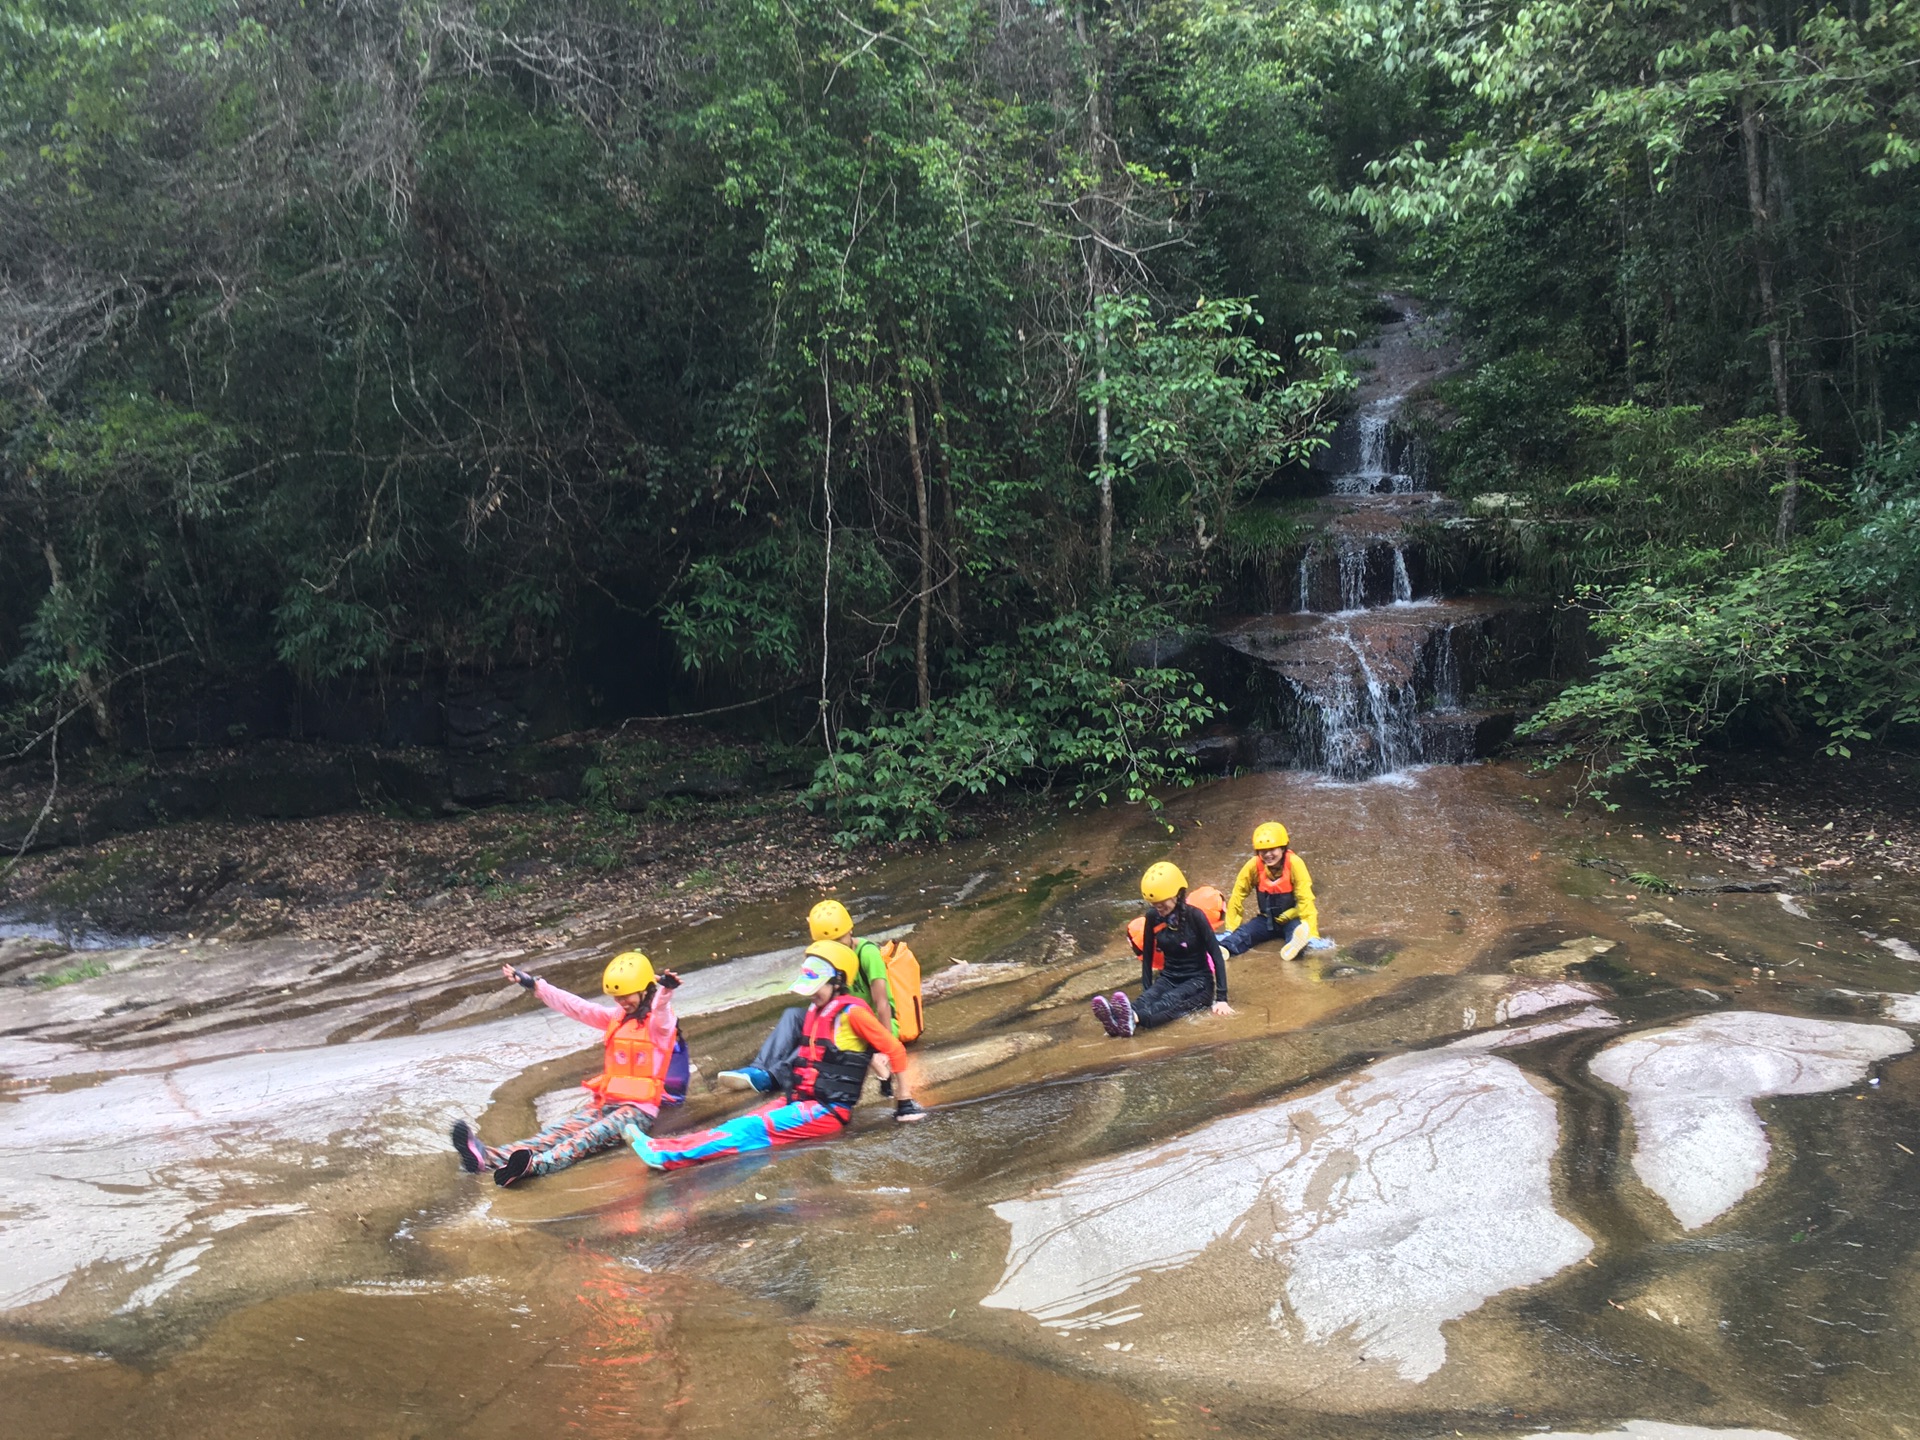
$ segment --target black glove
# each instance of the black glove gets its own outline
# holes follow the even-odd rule
[[[664,970],[658,973],[657,981],[661,988],[668,990],[677,989],[682,983],[681,978],[674,971]]]
[[[898,1122],[909,1122],[921,1120],[928,1113],[925,1108],[912,1099],[901,1099],[896,1104],[894,1119]]]
[[[538,983],[538,977],[516,967],[510,967],[515,981],[523,987],[532,991]]]

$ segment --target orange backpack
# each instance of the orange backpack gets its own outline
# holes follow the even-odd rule
[[[1202,886],[1189,891],[1187,901],[1205,915],[1216,932],[1224,925],[1226,905],[1224,898],[1216,887]],[[1143,953],[1145,936],[1145,916],[1136,916],[1127,926],[1128,941],[1137,957]],[[1154,969],[1164,968],[1162,957],[1156,952]]]
[[[903,1044],[914,1043],[924,1031],[921,968],[916,956],[904,941],[891,941],[879,947],[885,964],[890,1000],[898,1026],[898,1037]]]

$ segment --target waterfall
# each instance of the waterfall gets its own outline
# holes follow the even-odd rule
[[[1346,626],[1341,626],[1334,637],[1352,660],[1330,677],[1328,690],[1309,697],[1319,714],[1321,763],[1327,773],[1343,780],[1399,771],[1415,761],[1418,755],[1417,706],[1410,687],[1396,686],[1380,679],[1365,646]]]
[[[1385,493],[1404,495],[1423,492],[1428,488],[1424,447],[1410,437],[1395,434],[1395,424],[1405,395],[1395,392],[1376,399],[1361,407],[1351,418],[1354,453],[1353,467],[1332,477],[1332,489],[1336,495],[1361,496]],[[1396,440],[1400,451],[1401,469],[1394,469]]]
[[[1367,404],[1354,417],[1357,454],[1354,468],[1333,478],[1333,487],[1336,494],[1357,495],[1373,493],[1390,479],[1390,435],[1392,418],[1400,402],[1400,396],[1392,396]]]
[[[1425,357],[1424,320],[1411,316],[1383,331],[1375,368],[1356,408],[1341,424],[1329,455],[1332,491],[1326,527],[1300,557],[1293,585],[1297,614],[1239,623],[1229,643],[1278,682],[1265,754],[1284,763],[1312,765],[1343,781],[1390,774],[1420,762],[1473,758],[1478,744],[1477,714],[1460,709],[1480,652],[1466,647],[1479,622],[1462,620],[1459,631],[1433,574],[1422,578],[1422,600],[1416,601],[1410,526],[1436,511],[1426,501],[1428,459],[1418,438],[1403,425],[1403,404],[1436,369]],[[1288,587],[1277,574],[1269,582],[1276,593]]]
[[[1457,627],[1449,623],[1436,637],[1433,650],[1433,708],[1437,710],[1453,710],[1459,707],[1462,699],[1458,657],[1456,653]]]
[[[1343,548],[1338,554],[1338,568],[1340,591],[1340,610],[1345,611],[1360,610],[1366,603],[1367,553],[1363,547]]]

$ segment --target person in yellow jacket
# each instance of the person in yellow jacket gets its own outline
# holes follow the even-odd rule
[[[1319,937],[1318,918],[1310,874],[1304,862],[1291,848],[1287,827],[1274,821],[1258,825],[1252,837],[1253,855],[1239,873],[1229,898],[1221,947],[1230,955],[1239,955],[1256,945],[1278,938],[1282,941],[1281,957],[1290,961]]]

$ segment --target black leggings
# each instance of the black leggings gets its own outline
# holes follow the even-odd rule
[[[1133,1004],[1140,1028],[1149,1028],[1164,1024],[1185,1014],[1208,1008],[1213,1000],[1213,981],[1211,975],[1203,975],[1181,982],[1169,982],[1162,976],[1156,976],[1151,986],[1145,990]]]

